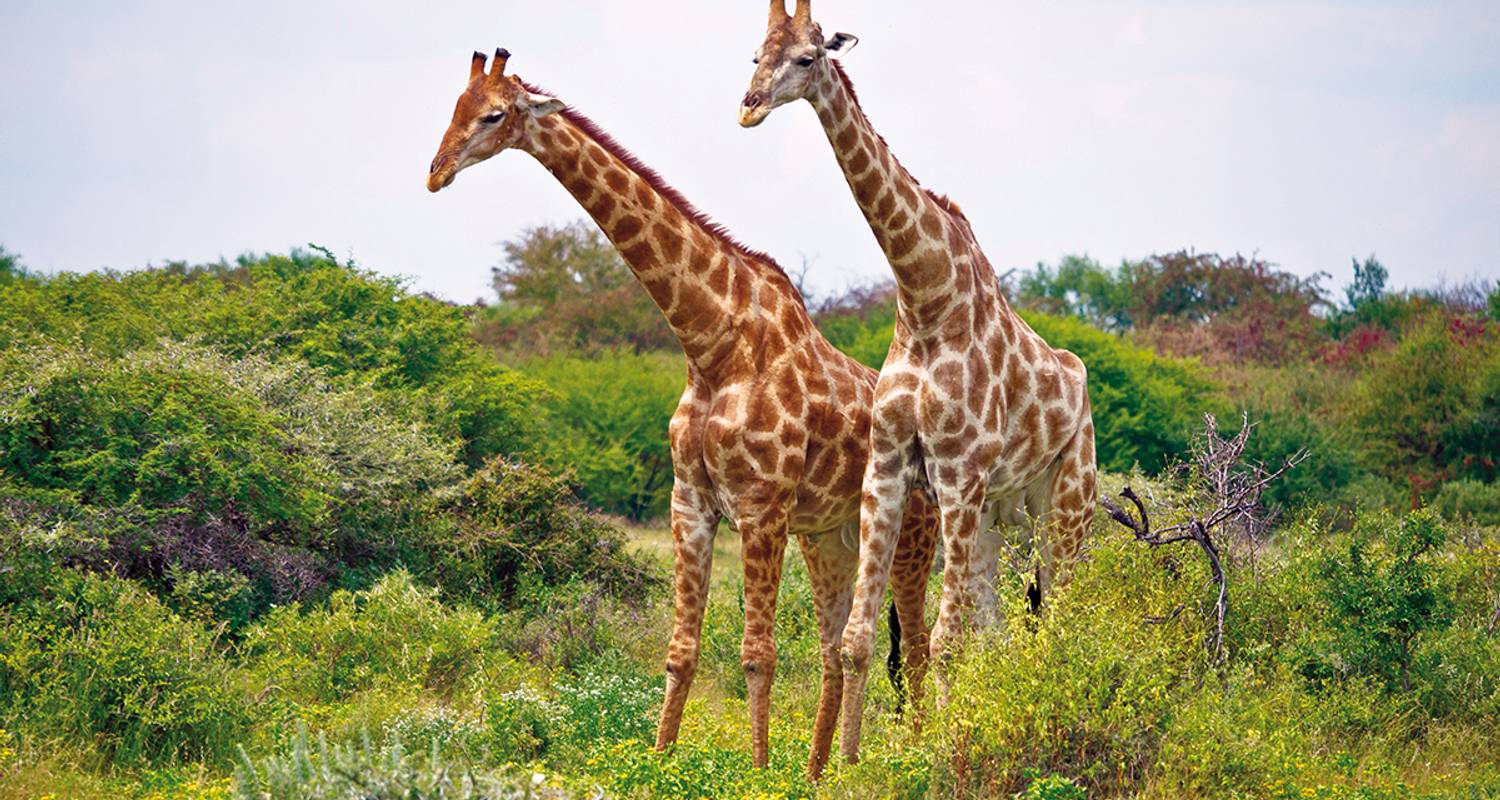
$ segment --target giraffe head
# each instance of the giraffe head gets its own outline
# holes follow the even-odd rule
[[[488,159],[503,150],[523,143],[532,120],[560,111],[565,104],[556,99],[532,93],[517,78],[503,74],[510,53],[504,49],[497,49],[490,72],[485,72],[486,56],[478,51],[473,54],[467,86],[457,101],[452,119],[430,168],[427,184],[429,191],[437,192],[449,185],[459,171]]]
[[[827,59],[836,58],[852,49],[859,39],[848,33],[836,33],[826,41],[819,25],[811,19],[810,0],[797,0],[794,14],[787,15],[783,0],[770,0],[769,22],[765,38],[754,58],[756,69],[739,111],[739,123],[745,127],[753,127],[761,123],[775,107],[809,96],[818,76],[828,69]]]

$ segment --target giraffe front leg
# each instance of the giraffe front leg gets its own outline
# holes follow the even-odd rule
[[[745,674],[752,735],[752,764],[759,769],[768,764],[770,692],[775,670],[776,648],[774,637],[774,616],[787,536],[787,502],[774,502],[755,520],[741,523],[744,578],[744,599],[745,625],[742,643],[742,665]]]
[[[843,671],[839,650],[843,631],[849,616],[854,572],[858,565],[858,552],[846,546],[838,530],[813,537],[804,537],[801,541],[810,576],[818,617],[821,648],[821,687],[807,771],[810,779],[818,781],[827,762],[839,714],[844,682]]]
[[[673,635],[667,648],[665,696],[658,727],[656,749],[664,749],[677,740],[683,710],[698,664],[702,626],[710,581],[713,541],[718,519],[703,500],[702,493],[679,480],[674,486],[671,511],[674,546],[675,598]]]
[[[866,686],[876,625],[895,557],[903,516],[915,471],[911,446],[903,444],[883,451],[875,447],[866,467],[861,500],[859,568],[849,620],[843,632],[841,655],[844,674],[842,709],[843,719],[842,752],[848,763],[857,763]]]

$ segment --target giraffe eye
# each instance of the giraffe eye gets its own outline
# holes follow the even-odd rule
[[[495,111],[482,117],[481,121],[486,124],[494,124],[499,122],[504,118],[505,114],[503,111]]]
[[[752,59],[752,64],[754,64],[758,65],[758,64],[760,60],[759,56],[753,56]]]
[[[811,56],[806,56],[797,60],[797,65],[801,67],[809,67],[813,65],[815,61],[815,58]]]

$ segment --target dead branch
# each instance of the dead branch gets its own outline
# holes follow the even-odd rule
[[[1195,448],[1191,480],[1211,504],[1212,510],[1205,514],[1189,515],[1185,521],[1160,529],[1153,529],[1146,505],[1130,486],[1126,486],[1119,495],[1134,505],[1136,514],[1132,515],[1109,498],[1100,498],[1100,504],[1113,520],[1132,532],[1136,540],[1155,548],[1192,541],[1206,557],[1211,575],[1209,583],[1216,588],[1212,605],[1213,627],[1205,636],[1205,646],[1216,664],[1225,659],[1224,635],[1229,599],[1228,583],[1220,550],[1213,533],[1233,522],[1250,541],[1258,540],[1268,529],[1274,516],[1261,502],[1261,495],[1268,486],[1307,458],[1308,452],[1301,448],[1274,471],[1259,463],[1243,464],[1244,451],[1253,427],[1246,414],[1242,414],[1242,426],[1238,433],[1226,440],[1219,435],[1216,417],[1205,414],[1205,431]],[[1175,619],[1182,609],[1181,605],[1168,616],[1149,618],[1148,622],[1159,623]]]

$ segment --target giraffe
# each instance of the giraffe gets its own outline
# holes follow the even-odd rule
[[[953,201],[925,190],[899,163],[861,109],[851,82],[835,59],[857,44],[858,38],[842,32],[825,39],[805,0],[788,16],[782,0],[771,0],[768,30],[756,56],[757,67],[740,109],[741,126],[758,126],[775,107],[803,98],[813,106],[857,203],[888,260],[897,283],[898,307],[894,338],[878,380],[871,431],[871,454],[862,483],[860,563],[852,608],[840,648],[845,667],[842,752],[850,762],[857,760],[864,692],[876,615],[890,572],[902,501],[912,485],[926,487],[939,507],[945,560],[941,606],[931,640],[932,657],[942,666],[969,624],[992,625],[998,615],[994,586],[1000,542],[994,523],[1034,526],[1041,558],[1031,598],[1037,607],[1055,583],[1065,582],[1091,524],[1096,493],[1094,437],[1085,366],[1073,353],[1051,347],[1012,310],[965,216]]]
[[[598,224],[663,313],[687,358],[687,385],[668,428],[674,475],[671,512],[675,567],[674,625],[666,660],[666,687],[656,746],[661,750],[674,743],[698,661],[702,624],[709,586],[713,536],[722,518],[742,537],[745,625],[741,650],[751,719],[753,764],[767,764],[770,688],[775,668],[774,613],[786,541],[796,536],[811,578],[821,638],[822,683],[807,772],[816,779],[827,761],[842,696],[841,636],[850,608],[857,557],[860,482],[864,471],[876,372],[836,350],[817,330],[790,279],[770,257],[737,243],[593,122],[505,70],[510,53],[501,48],[486,75],[485,55],[474,53],[469,78],[429,172],[427,187],[436,193],[450,184],[458,172],[511,147],[529,153],[565,187]],[[937,543],[938,518],[924,492],[903,500],[904,512],[893,588],[911,685],[919,687],[926,660],[925,591]]]

